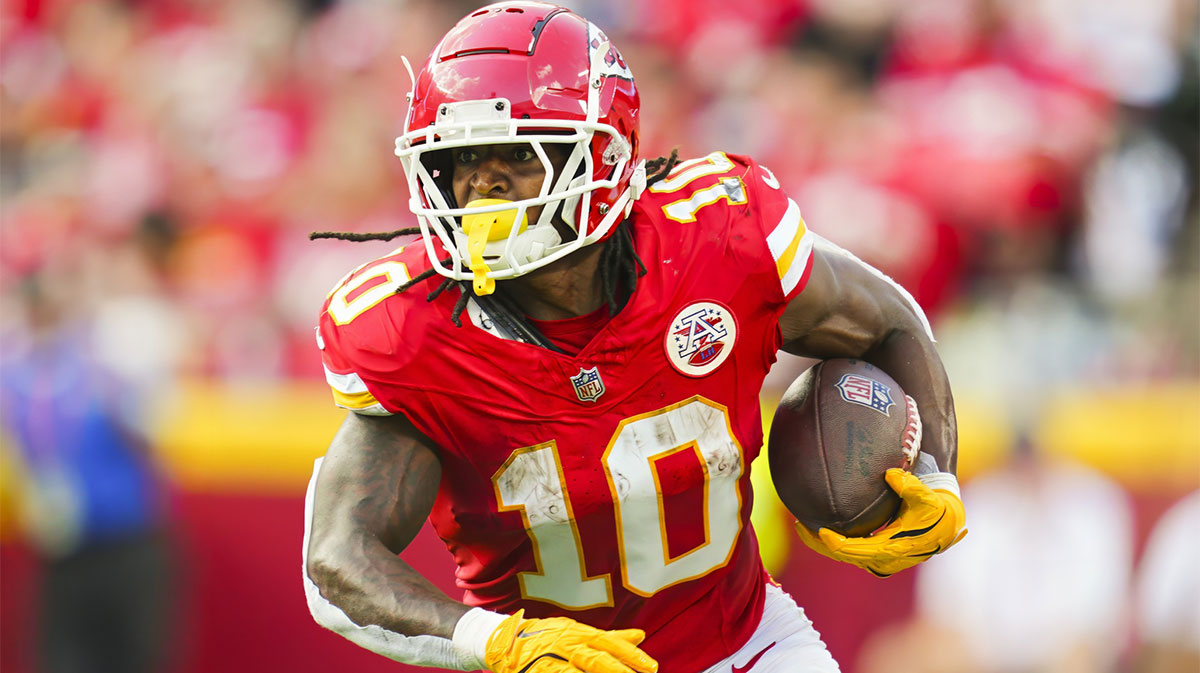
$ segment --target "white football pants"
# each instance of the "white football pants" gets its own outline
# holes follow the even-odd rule
[[[706,669],[703,673],[839,673],[840,669],[804,612],[786,592],[769,583],[766,587],[765,607],[760,623],[746,644],[731,656]]]

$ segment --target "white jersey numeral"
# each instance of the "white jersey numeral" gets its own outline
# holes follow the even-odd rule
[[[612,595],[609,575],[587,578],[579,533],[569,497],[563,486],[565,482],[555,442],[515,450],[492,478],[500,511],[519,510],[532,544],[538,571],[517,573],[522,597],[532,598],[573,610],[612,605]]]
[[[743,183],[740,178],[723,178],[719,182],[704,189],[695,191],[687,198],[663,206],[662,210],[668,218],[683,223],[695,222],[700,209],[724,199],[727,203],[740,205],[748,202],[747,192]]]
[[[663,206],[662,210],[665,216],[673,220],[684,223],[696,222],[698,211],[723,199],[730,204],[744,204],[748,202],[747,191],[741,179],[736,177],[725,177],[713,184],[697,188],[693,187],[689,196]],[[723,152],[715,152],[702,158],[682,162],[673,169],[669,176],[648,187],[649,191],[657,193],[670,193],[679,192],[699,179],[708,176],[719,175],[733,170],[735,164]]]
[[[649,186],[649,191],[657,193],[668,193],[677,191],[699,178],[709,175],[715,175],[727,172],[734,168],[733,162],[722,152],[714,152],[704,157],[680,162],[667,177]]]
[[[699,397],[678,404],[622,421],[604,457],[604,465],[614,498],[622,563],[623,582],[628,589],[643,596],[650,596],[669,586],[703,576],[729,562],[741,527],[741,502],[738,480],[742,473],[742,450],[733,435],[726,408]],[[704,543],[674,558],[669,555],[661,486],[658,479],[657,461],[681,451],[692,451],[696,456],[704,475],[703,509]]]
[[[737,483],[744,470],[743,450],[734,436],[726,407],[697,396],[665,408],[621,421],[601,459],[615,507],[623,585],[641,596],[650,596],[669,586],[701,577],[729,563],[742,525],[741,495]],[[517,574],[523,598],[537,600],[574,610],[613,605],[610,575],[587,576],[581,541],[556,445],[553,441],[515,450],[492,478],[500,511],[519,510],[532,545],[537,571]],[[681,452],[693,453],[703,476],[703,509],[704,542],[691,549],[671,557],[658,462]]]

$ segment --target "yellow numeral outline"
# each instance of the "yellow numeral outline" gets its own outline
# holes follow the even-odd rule
[[[730,204],[745,205],[748,201],[745,185],[740,178],[731,177],[722,179],[715,184],[704,189],[693,192],[689,197],[663,206],[662,210],[669,219],[683,223],[691,223],[696,221],[699,210],[706,206],[711,205],[723,199]]]
[[[732,557],[743,526],[741,517],[742,495],[737,483],[745,468],[744,450],[733,431],[727,407],[697,395],[658,410],[634,416],[620,422],[602,458],[613,501],[616,518],[623,584],[629,591],[644,597],[649,597],[667,588],[702,577],[728,564]],[[702,556],[700,552],[711,553],[713,543],[720,543],[723,538],[714,538],[712,521],[713,503],[721,504],[725,498],[714,499],[713,480],[702,451],[698,449],[701,437],[690,439],[677,448],[695,443],[705,467],[705,500],[704,519],[705,543],[673,559],[668,556],[665,537],[655,551],[648,549],[654,541],[635,535],[627,535],[625,529],[631,513],[623,511],[613,468],[613,454],[621,447],[620,438],[633,425],[653,418],[677,412],[684,413],[692,405],[706,413],[719,413],[723,418],[727,439],[736,451],[736,476],[731,483],[735,504],[732,511],[735,528],[727,535],[728,545],[722,558],[708,565],[689,570]],[[664,513],[661,503],[661,489],[657,489],[657,515],[659,530],[665,532]],[[654,469],[647,459],[647,468]]]
[[[393,294],[402,285],[410,280],[410,275],[405,264],[394,259],[380,263],[361,274],[343,282],[330,296],[328,313],[337,325],[346,325],[366,311]],[[384,281],[360,294],[352,300],[347,300],[350,294],[368,282],[381,277],[385,277]]]
[[[710,486],[711,476],[706,462],[696,441],[691,441],[679,446],[648,457],[656,490],[656,494],[658,502],[659,520],[663,557],[665,564],[669,564],[685,557],[692,553],[704,548],[711,542],[711,533],[707,514],[709,506]],[[662,487],[659,475],[658,462],[666,458],[685,451],[690,451],[696,458],[703,472],[703,489],[701,510],[704,514],[703,523],[704,539],[702,543],[676,556],[670,555],[665,514],[666,510]]]
[[[601,458],[614,506],[623,585],[633,593],[647,597],[671,586],[702,577],[729,564],[742,531],[742,496],[738,482],[745,468],[744,451],[734,435],[727,408],[698,395],[666,407],[623,420],[618,425]],[[556,443],[552,441],[514,450],[491,478],[499,512],[519,511],[532,547],[536,570],[517,573],[522,598],[545,602],[573,611],[613,605],[610,573],[587,577],[583,548]],[[715,501],[713,477],[700,444],[703,434],[644,458],[645,463],[623,452],[617,460],[631,459],[647,470],[656,495],[653,500],[643,496],[628,499],[637,502],[655,502],[657,537],[626,536],[625,523],[630,516],[641,516],[645,509],[623,512],[611,459],[615,449],[626,451],[620,437],[637,423],[675,412],[686,413],[691,404],[696,414],[721,414],[727,435],[720,438],[737,458],[729,480],[720,487],[724,496]],[[669,556],[664,506],[656,462],[681,451],[693,451],[704,472],[703,519],[705,542],[677,556]],[[727,547],[715,551],[711,514],[728,500],[731,505],[718,518],[726,522],[718,544],[728,539]],[[544,521],[544,510],[556,504],[566,511],[563,520]],[[715,554],[724,555],[705,566],[705,559]],[[574,552],[568,551],[567,534]]]
[[[565,486],[566,481],[556,443],[552,441],[515,450],[493,476],[492,481],[499,511],[519,511],[532,546],[536,571],[519,572],[517,576],[522,597],[550,603],[568,610],[583,610],[613,605],[611,579],[608,573],[591,577],[587,576],[581,540],[572,504]],[[553,525],[535,526],[530,511],[532,497],[516,491],[521,476],[533,471],[547,472],[547,461],[553,465],[558,492],[548,489],[540,493],[549,493],[550,507],[562,506],[575,554],[567,553],[565,536],[561,528]],[[574,566],[568,563],[544,563],[546,555],[563,561],[569,556],[575,560]],[[536,488],[546,485],[544,481],[530,485]],[[535,516],[543,516],[540,507]]]

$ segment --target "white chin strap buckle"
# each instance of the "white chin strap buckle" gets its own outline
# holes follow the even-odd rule
[[[515,237],[510,244],[508,239],[489,241],[484,248],[483,256],[490,271],[504,271],[512,268],[509,262],[510,255],[519,266],[534,263],[546,256],[550,251],[561,244],[561,238],[553,226],[538,226],[534,225]],[[470,259],[469,247],[469,236],[456,229],[454,235],[459,254],[463,260]]]
[[[633,172],[630,181],[630,202],[638,200],[646,188],[647,184],[647,174],[645,161],[639,161]]]

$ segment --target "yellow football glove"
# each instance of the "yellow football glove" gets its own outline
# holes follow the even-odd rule
[[[485,662],[489,670],[495,673],[655,673],[658,669],[658,663],[636,646],[646,637],[641,629],[606,631],[585,625],[568,618],[524,619],[522,610],[503,620],[488,639],[485,652]]]
[[[925,476],[935,487],[945,485],[950,488],[932,488],[916,475],[898,468],[891,468],[885,474],[886,483],[902,498],[899,512],[891,523],[867,537],[848,538],[824,527],[815,533],[797,521],[794,526],[802,540],[813,550],[836,561],[854,564],[880,577],[886,577],[916,565],[954,545],[966,535],[964,507],[960,498],[954,491],[957,482],[948,473],[936,473]]]

